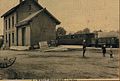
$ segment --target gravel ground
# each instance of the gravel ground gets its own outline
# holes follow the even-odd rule
[[[39,50],[29,51],[17,51],[3,50],[5,51],[0,51],[0,59],[3,59],[3,57],[9,57],[9,58],[13,57],[17,57],[16,62],[10,67],[6,69],[0,69],[0,74],[2,77],[2,79],[38,79],[36,78],[43,79],[45,78],[50,79],[88,79],[109,79],[118,78],[119,74],[118,75],[119,67],[119,63],[118,65],[119,60],[118,55],[118,51],[116,50],[114,50],[114,58],[110,58],[109,54],[106,54],[106,57],[102,57],[102,53],[97,51],[98,50],[88,50],[86,53],[86,58],[83,58],[82,55],[82,51],[78,50],[73,50],[60,52],[40,52]]]

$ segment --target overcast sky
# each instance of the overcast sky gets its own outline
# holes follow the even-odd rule
[[[39,2],[42,6],[47,8],[55,17],[61,21],[61,25],[59,25],[63,27],[69,32],[75,32],[83,29],[87,27],[91,29],[92,31],[94,30],[98,30],[100,29],[109,31],[112,30],[118,30],[119,28],[119,0],[39,0]],[[19,0],[0,0],[0,16],[8,10],[14,6],[17,5]],[[1,17],[0,19],[0,34],[2,34],[3,26],[3,21]]]

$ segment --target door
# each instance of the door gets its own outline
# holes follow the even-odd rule
[[[26,27],[22,28],[22,46],[25,46],[25,42],[26,38],[25,40],[26,32],[26,28],[24,28]]]

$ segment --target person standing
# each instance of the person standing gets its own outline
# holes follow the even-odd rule
[[[86,41],[84,39],[83,44],[83,57],[85,57],[86,47]]]
[[[102,48],[103,57],[105,57],[106,51],[106,45],[103,45]]]
[[[110,58],[113,58],[113,55],[112,46],[110,46]]]

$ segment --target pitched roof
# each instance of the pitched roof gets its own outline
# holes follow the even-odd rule
[[[9,10],[1,16],[1,18],[6,16],[17,10],[19,7],[20,6],[26,2],[27,1],[22,1],[22,2]],[[37,6],[43,8],[38,2],[34,1],[33,1]]]
[[[54,19],[57,24],[58,24],[62,23],[54,16],[45,8],[45,10],[44,10],[46,14],[47,14],[53,19]]]
[[[47,13],[53,20],[56,20],[54,21],[58,24],[62,23],[58,20],[49,12],[48,11],[46,8],[44,8],[32,14],[26,18],[19,22],[18,23],[17,25],[16,23],[16,27],[17,27],[28,24],[32,19],[38,15],[39,15],[39,13],[43,12],[44,10],[46,14]]]
[[[45,9],[42,9],[32,14],[26,18],[19,22],[18,23],[17,25],[16,23],[16,27],[27,24],[30,23],[28,22],[32,20],[32,18],[33,18],[38,15],[38,14],[44,10]]]

